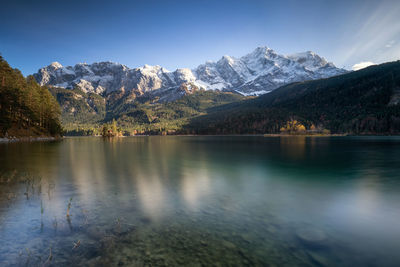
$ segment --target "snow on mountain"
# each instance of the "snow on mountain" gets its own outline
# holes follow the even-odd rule
[[[40,84],[70,89],[77,87],[86,92],[91,92],[104,95],[117,91],[132,91],[138,95],[148,94],[160,96],[167,101],[198,89],[213,90],[235,91],[244,95],[258,95],[267,93],[283,85],[294,82],[328,77],[345,73],[346,70],[335,67],[333,63],[328,62],[322,57],[310,51],[289,55],[280,55],[268,47],[258,47],[251,53],[239,58],[224,56],[216,62],[209,61],[193,69],[178,69],[172,72],[158,66],[152,66],[146,65],[142,67],[131,69],[124,65],[111,62],[102,62],[90,64],[82,63],[65,67],[55,61],[48,66],[40,69],[34,76]]]

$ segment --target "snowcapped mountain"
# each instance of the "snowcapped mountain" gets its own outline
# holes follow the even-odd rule
[[[260,95],[271,91],[283,85],[294,82],[328,77],[345,73],[346,70],[335,67],[333,63],[329,63],[325,59],[310,51],[291,55],[280,55],[268,47],[258,47],[251,53],[239,58],[224,56],[216,62],[207,62],[192,70],[186,68],[169,71],[159,66],[152,66],[146,65],[142,67],[131,69],[124,65],[111,62],[103,62],[90,64],[82,63],[65,67],[58,62],[54,62],[48,66],[40,69],[34,76],[40,84],[70,89],[77,87],[86,92],[93,92],[104,96],[114,92],[129,92],[139,96],[144,94],[158,96],[160,101],[170,101],[178,98],[182,95],[201,89],[211,90],[235,91],[244,95]]]

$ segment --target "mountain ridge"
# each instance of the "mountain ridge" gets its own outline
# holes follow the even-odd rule
[[[348,71],[337,67],[325,59],[310,51],[285,56],[278,54],[269,47],[258,47],[252,52],[239,58],[225,55],[216,62],[208,61],[193,69],[179,68],[174,71],[170,71],[158,65],[153,66],[147,65],[136,68],[130,68],[125,65],[108,61],[89,64],[85,63],[79,63],[74,66],[63,66],[58,62],[54,62],[47,66],[38,70],[34,75],[39,84],[70,89],[77,87],[83,91],[104,95],[117,91],[132,91],[138,96],[145,94],[164,95],[165,101],[173,101],[181,96],[182,86],[187,88],[186,93],[201,89],[210,90],[234,91],[243,95],[260,95],[271,91],[283,85],[298,81],[310,80],[329,77],[345,73]]]

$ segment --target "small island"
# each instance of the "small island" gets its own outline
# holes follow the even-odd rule
[[[101,132],[102,137],[119,137],[123,136],[121,130],[117,128],[117,124],[115,120],[116,119],[113,119],[111,124],[104,124],[102,130],[102,134]]]

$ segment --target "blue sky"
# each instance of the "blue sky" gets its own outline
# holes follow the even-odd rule
[[[181,67],[194,67],[208,60],[217,60],[225,54],[238,57],[250,52],[258,46],[267,46],[283,54],[312,50],[338,66],[350,69],[355,63],[370,62],[378,63],[400,59],[400,1],[341,0],[266,1],[248,0],[238,1],[196,0],[170,1],[166,0],[126,1],[122,0],[108,1],[54,1],[29,1],[10,0],[2,1],[0,21],[0,53],[14,67],[18,68],[26,75],[36,72],[40,68],[56,60],[64,65],[73,65],[80,62],[115,61],[134,68],[145,64],[162,66],[172,70]]]

